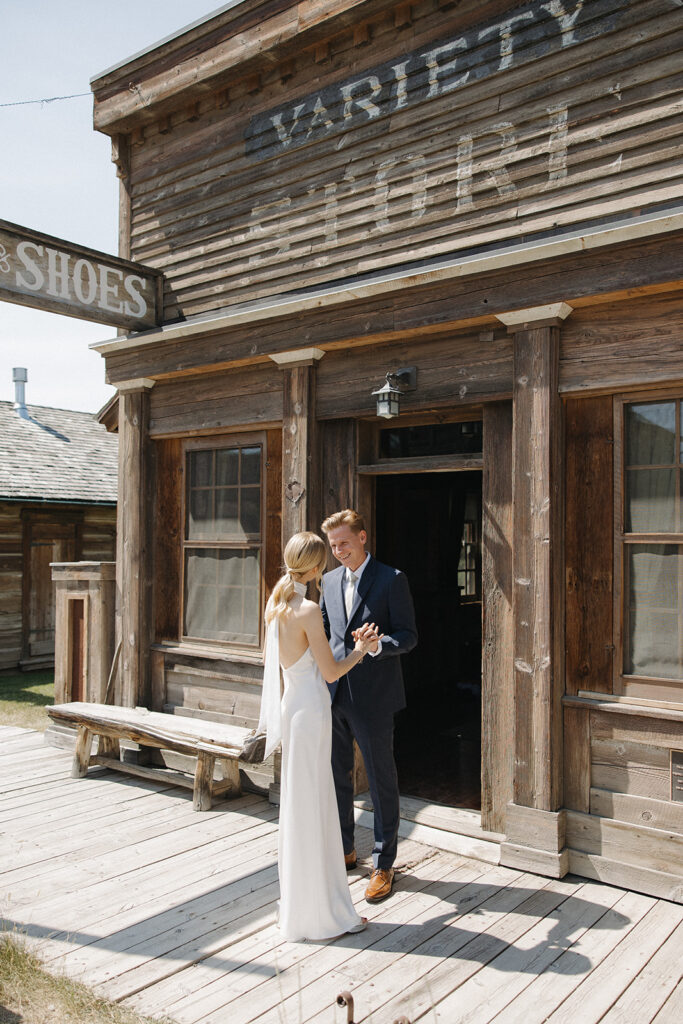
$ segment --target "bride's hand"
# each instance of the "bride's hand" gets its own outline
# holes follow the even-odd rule
[[[360,638],[360,637],[355,640],[354,650],[364,656],[367,654],[374,641],[368,638]]]
[[[356,642],[356,650],[359,650],[364,656],[367,652],[377,650],[377,644],[385,634],[379,634],[375,624],[364,623],[361,627],[352,633]]]

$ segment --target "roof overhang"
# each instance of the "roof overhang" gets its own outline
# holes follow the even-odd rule
[[[96,76],[90,81],[94,97],[94,128],[108,134],[126,133],[144,124],[152,123],[181,106],[186,107],[248,75],[272,70],[274,64],[293,58],[304,48],[311,47],[345,29],[360,18],[367,18],[397,5],[395,0],[281,0],[276,5],[270,0],[240,0],[223,6],[211,14]]]
[[[265,299],[224,308],[215,313],[148,331],[91,344],[90,348],[105,356],[167,342],[203,337],[228,328],[255,324],[300,313],[321,310],[342,304],[383,297],[401,291],[551,260],[565,256],[683,231],[683,207],[662,214],[652,214],[633,218],[588,230],[575,231],[530,243],[525,243],[458,258],[451,261],[426,263],[417,269],[403,270],[367,276],[361,280],[337,283],[301,293],[273,296]]]

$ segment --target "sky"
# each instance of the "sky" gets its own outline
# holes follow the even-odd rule
[[[93,131],[90,79],[158,41],[225,5],[223,0],[0,0],[3,48],[0,63],[0,219],[114,255],[118,253],[118,186],[109,137]],[[116,336],[116,328],[0,301],[0,400],[13,400],[12,367],[27,367],[26,403],[97,413],[115,392],[106,382],[104,359],[87,346]],[[71,99],[52,98],[77,95]]]

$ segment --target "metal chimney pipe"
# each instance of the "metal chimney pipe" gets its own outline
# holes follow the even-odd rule
[[[25,402],[25,385],[27,381],[27,368],[17,367],[13,369],[13,380],[15,388],[15,395],[14,408],[19,416],[26,419],[30,418]]]

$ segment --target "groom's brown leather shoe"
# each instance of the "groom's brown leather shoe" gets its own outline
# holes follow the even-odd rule
[[[392,892],[394,881],[394,868],[389,869],[377,869],[373,871],[367,888],[365,893],[365,897],[367,901],[372,903],[379,902],[388,897]]]
[[[354,848],[350,853],[344,855],[345,866],[347,871],[353,870],[357,864],[357,854]]]

